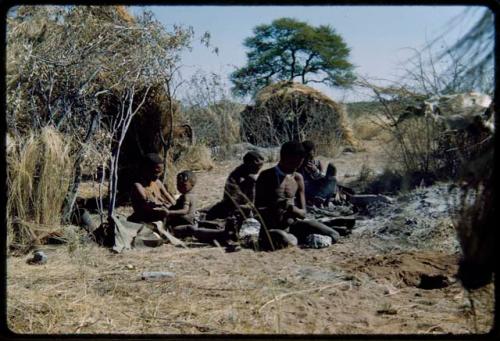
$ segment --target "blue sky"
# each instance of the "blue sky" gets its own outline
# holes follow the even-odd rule
[[[151,10],[160,21],[166,25],[167,29],[171,29],[173,24],[180,24],[193,27],[196,35],[192,51],[183,54],[182,78],[189,78],[197,69],[220,74],[225,78],[237,67],[243,66],[246,60],[243,40],[252,34],[252,29],[257,25],[270,22],[281,17],[292,17],[316,26],[326,24],[332,26],[342,37],[351,50],[351,62],[356,66],[356,71],[361,75],[375,79],[396,79],[402,75],[401,69],[405,60],[411,56],[411,48],[421,50],[424,45],[446,29],[448,24],[465,10],[465,6],[147,6],[131,8],[134,13],[138,13],[144,8]],[[461,23],[444,37],[443,43],[450,45],[460,36],[464,34],[480,13],[479,11],[461,19]],[[353,91],[335,90],[319,86],[319,89],[338,101],[352,101],[364,99],[363,95]],[[218,55],[200,44],[199,39],[206,30],[211,33],[211,43],[219,49]]]

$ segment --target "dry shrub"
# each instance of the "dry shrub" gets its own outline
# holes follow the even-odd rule
[[[197,143],[206,145],[212,148],[216,147],[219,152],[216,156],[222,159],[226,157],[231,145],[241,142],[240,133],[240,113],[242,108],[241,104],[225,101],[205,107],[190,107],[186,109],[186,114],[191,125],[196,133],[196,137]]]
[[[492,280],[492,275],[497,271],[498,247],[498,230],[496,221],[495,200],[496,202],[494,176],[494,142],[491,137],[481,146],[482,148],[474,158],[466,161],[461,170],[461,175],[462,195],[456,199],[460,208],[454,222],[461,248],[461,261],[458,276],[464,286],[469,289],[474,289],[484,286]]]
[[[188,90],[183,99],[184,106],[183,110],[184,118],[188,120],[193,129],[196,133],[196,139],[198,143],[204,144],[211,148],[216,158],[223,159],[227,158],[230,147],[234,144],[241,142],[240,129],[241,122],[240,113],[244,109],[244,105],[236,102],[232,95],[228,90],[229,86],[225,84],[224,77],[215,73],[208,73],[198,69],[188,82]]]
[[[210,150],[206,145],[199,144],[188,146],[179,146],[180,151],[177,157],[170,152],[168,156],[167,167],[167,174],[166,185],[169,191],[175,192],[176,186],[176,174],[184,170],[199,171],[207,171],[213,169],[214,165]]]
[[[391,149],[394,153],[392,158],[399,160],[407,173],[420,172],[424,174],[435,174],[440,166],[439,160],[435,158],[439,145],[438,144],[439,137],[443,129],[429,118],[423,117],[416,117],[407,120],[398,125],[393,132],[395,137]]]
[[[372,118],[366,116],[362,116],[355,120],[352,124],[352,128],[354,135],[357,138],[361,140],[372,140],[377,137],[380,137],[384,130],[383,126]]]
[[[9,241],[21,244],[32,241],[33,237],[40,237],[40,231],[33,231],[33,224],[46,225],[49,229],[56,230],[60,224],[61,218],[61,209],[68,188],[74,162],[70,154],[71,142],[70,138],[63,136],[51,127],[45,127],[38,133],[31,133],[24,139],[13,139],[7,155],[8,183],[8,198],[7,202]]]

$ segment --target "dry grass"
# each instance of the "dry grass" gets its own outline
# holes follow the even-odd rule
[[[376,121],[372,118],[367,116],[361,116],[355,120],[352,124],[352,128],[354,136],[358,139],[363,140],[372,140],[377,137],[378,137],[385,131],[381,124]]]
[[[425,262],[440,255],[434,253],[416,254],[388,254],[374,257],[374,249],[367,245],[367,240],[357,239],[328,249],[318,250],[303,250],[295,248],[269,253],[246,250],[233,254],[226,254],[216,247],[181,249],[169,245],[154,249],[115,254],[94,246],[80,244],[71,250],[64,246],[46,250],[50,261],[44,266],[30,266],[21,258],[9,258],[7,295],[8,328],[19,333],[88,333],[165,334],[288,333],[292,334],[315,333],[335,334],[342,333],[454,333],[486,332],[491,325],[492,302],[487,300],[492,294],[491,286],[476,298],[477,332],[473,327],[466,293],[458,284],[439,290],[424,290],[405,285],[400,276],[415,276],[418,269],[427,266]],[[142,271],[171,271],[177,275],[172,280],[156,282],[140,280]],[[396,311],[396,315],[385,315],[377,312],[389,306]],[[413,267],[408,262],[416,257],[419,261]],[[401,258],[404,263],[395,269],[393,263],[399,264]]]
[[[299,83],[291,82],[278,82],[262,89],[255,97],[255,104],[246,108],[241,114],[243,132],[249,142],[261,146],[275,146],[290,140],[303,140],[308,139],[314,141],[320,153],[330,156],[334,156],[339,144],[355,149],[359,148],[359,143],[353,134],[348,122],[345,108],[320,92],[312,88]]]
[[[7,156],[8,178],[8,198],[7,203],[8,231],[9,241],[22,244],[31,242],[33,238],[41,234],[32,229],[30,223],[44,225],[53,230],[57,230],[61,219],[61,209],[71,177],[73,162],[70,153],[71,140],[57,132],[52,128],[46,127],[38,134],[32,133],[24,140],[11,140]],[[14,220],[19,221],[21,224],[13,224]],[[18,230],[13,231],[15,225]]]
[[[330,248],[318,250],[292,248],[275,252],[255,252],[245,249],[237,253],[224,253],[217,247],[203,247],[183,249],[167,245],[145,251],[137,250],[117,254],[93,245],[81,244],[78,233],[68,227],[66,233],[69,244],[56,247],[48,246],[42,247],[49,257],[48,263],[41,266],[27,265],[24,257],[9,257],[7,261],[7,316],[9,329],[21,333],[67,333],[186,334],[237,333],[336,334],[419,333],[430,334],[487,332],[491,326],[493,314],[493,286],[488,286],[474,297],[477,329],[474,323],[472,308],[466,292],[458,283],[439,290],[424,290],[404,283],[405,279],[415,279],[422,270],[443,271],[451,277],[456,269],[456,257],[448,250],[390,251],[383,241],[356,233]],[[199,195],[200,207],[212,204],[221,198],[224,179],[239,161],[216,164],[211,171],[199,173],[196,189]],[[341,174],[361,165],[364,156],[376,154],[373,148],[366,152],[343,155],[336,160]],[[141,281],[140,274],[144,271],[170,271],[176,274],[173,280],[161,282]],[[375,168],[372,158],[366,163]],[[396,314],[385,314],[378,311],[389,311]]]

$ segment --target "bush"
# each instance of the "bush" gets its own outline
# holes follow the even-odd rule
[[[240,113],[244,107],[242,104],[236,102],[226,89],[220,75],[214,73],[208,74],[199,70],[191,79],[188,85],[189,91],[183,100],[184,104],[183,113],[195,132],[197,143],[206,145],[214,151],[217,151],[214,156],[223,159],[229,154],[230,145],[241,142],[240,133]]]
[[[70,154],[71,144],[71,139],[59,133],[53,127],[47,127],[38,132],[31,132],[25,139],[11,138],[7,156],[7,187],[8,191],[7,202],[8,237],[9,244],[14,243],[24,245],[32,242],[46,233],[59,230],[61,222],[61,210],[72,175],[74,161]]]

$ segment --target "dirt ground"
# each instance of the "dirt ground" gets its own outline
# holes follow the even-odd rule
[[[263,333],[308,334],[450,334],[487,333],[493,325],[493,284],[472,293],[466,292],[454,278],[457,268],[457,247],[447,241],[454,236],[452,232],[438,233],[433,243],[405,245],[398,239],[384,240],[380,231],[386,231],[384,236],[390,236],[393,230],[378,225],[377,220],[364,219],[352,234],[331,247],[319,250],[294,248],[272,252],[257,252],[247,249],[234,253],[226,253],[220,248],[200,245],[187,249],[166,245],[148,250],[135,250],[116,254],[92,244],[75,241],[66,245],[42,247],[49,259],[45,265],[30,265],[25,262],[28,257],[9,257],[7,261],[8,327],[16,333],[70,333],[181,334],[216,333],[259,334]],[[340,155],[336,161],[340,183],[348,183],[365,164],[376,171],[381,170],[387,161],[373,143],[364,152]],[[225,176],[238,164],[237,160],[218,163],[212,171],[198,174],[197,193],[202,207],[215,203],[221,197]],[[172,279],[160,281],[141,280],[142,271],[169,271],[176,274]],[[430,228],[444,229],[448,221],[441,215]],[[380,232],[368,234],[371,225]],[[124,207],[121,212],[128,212],[131,208]]]

